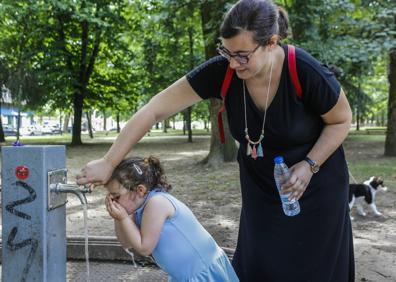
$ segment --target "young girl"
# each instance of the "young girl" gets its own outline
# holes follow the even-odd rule
[[[198,221],[188,207],[167,192],[172,187],[167,182],[165,175],[158,159],[152,156],[146,159],[138,158],[128,158],[122,161],[115,169],[109,181],[105,186],[109,192],[105,200],[107,210],[115,222],[115,228],[118,239],[124,248],[131,248],[145,256],[152,255],[159,266],[169,274],[169,281],[225,281],[230,282],[239,281],[226,255],[211,236]]]

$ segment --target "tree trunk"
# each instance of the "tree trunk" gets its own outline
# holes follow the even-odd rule
[[[211,99],[210,103],[211,127],[211,142],[209,154],[202,162],[211,165],[216,165],[220,162],[227,161],[235,161],[236,152],[237,148],[229,131],[228,124],[226,121],[224,128],[225,133],[226,145],[222,147],[218,132],[217,117],[217,113],[221,106],[222,102],[218,100]],[[216,55],[216,41],[218,37],[218,32],[220,21],[223,17],[223,13],[226,1],[222,0],[219,0],[214,3],[211,1],[205,1],[201,6],[202,29],[205,45],[205,57],[208,59]],[[222,116],[225,120],[225,115]]]
[[[20,138],[20,134],[21,120],[21,116],[20,105],[18,108],[17,124],[17,131],[16,136],[18,141]]]
[[[93,134],[92,123],[92,118],[91,120],[92,115],[90,111],[87,111],[86,113],[88,128],[90,138],[92,139],[94,138]]]
[[[385,144],[385,156],[396,156],[396,47],[390,51],[390,59],[389,74],[388,78],[390,87],[389,88],[388,111],[388,117],[386,137]],[[396,22],[396,15],[395,17],[395,24]]]
[[[103,130],[106,131],[107,131],[107,120],[106,111],[103,111]]]
[[[210,149],[209,153],[202,162],[204,164],[215,167],[221,164],[224,160],[223,147],[220,142],[218,126],[217,125],[217,112],[220,107],[222,102],[220,100],[211,98],[210,101],[210,120],[212,125],[210,145]]]
[[[186,110],[184,110],[182,116],[183,114],[183,136],[186,135]]]
[[[63,127],[63,130],[62,131],[66,133],[68,133],[68,126],[70,118],[70,114],[67,113],[65,116]]]
[[[1,107],[0,110],[0,142],[4,142],[6,141],[5,139],[4,132],[2,124],[1,111]]]
[[[386,116],[386,115],[385,111],[382,111],[381,116],[381,124],[379,125],[384,126],[385,126],[386,122],[385,124]]]
[[[194,38],[193,40],[194,31],[192,27],[191,26],[188,30],[189,38],[189,42],[190,60],[189,58],[190,63],[190,67],[191,69],[193,68],[195,64],[194,53]],[[191,143],[192,143],[192,133],[191,122],[192,106],[190,107],[188,107],[185,112],[185,117],[186,125],[188,133],[188,142]]]
[[[2,119],[1,114],[3,100],[1,96],[0,98],[0,142],[4,142],[6,141],[5,138],[3,127]]]
[[[120,133],[120,114],[118,111],[116,116],[117,128],[117,133]]]
[[[63,117],[62,113],[60,113],[59,118],[59,127],[60,133],[62,136],[62,121]]]
[[[361,108],[362,104],[361,99],[362,95],[361,90],[361,85],[359,81],[358,85],[358,89],[357,96],[358,94],[357,105],[356,123],[356,131],[358,131],[360,130],[361,120],[362,122],[361,113]]]
[[[163,127],[162,130],[163,128],[163,133],[167,133],[167,124],[168,120],[166,119],[164,119],[162,123]]]
[[[186,128],[188,135],[188,142],[191,143],[192,143],[192,132],[191,121],[191,117],[192,107],[188,107],[185,111],[185,120]]]
[[[80,145],[82,144],[81,135],[81,123],[82,119],[83,101],[83,95],[80,93],[76,91],[74,94],[73,106],[74,110],[74,121],[72,129],[72,140],[71,144],[74,145]]]

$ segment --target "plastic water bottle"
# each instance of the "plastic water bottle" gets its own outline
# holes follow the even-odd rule
[[[282,185],[288,181],[290,177],[290,173],[289,169],[285,163],[284,164],[284,160],[282,156],[279,156],[274,159],[275,164],[274,169],[274,176],[276,184],[280,197],[281,200],[284,213],[288,216],[294,216],[300,213],[300,206],[298,201],[296,200],[289,201],[288,197],[290,196],[290,192],[289,194],[281,194],[281,189]]]

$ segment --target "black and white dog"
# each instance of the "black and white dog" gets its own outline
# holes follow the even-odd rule
[[[385,187],[382,179],[378,177],[373,176],[362,184],[349,184],[350,189],[349,194],[349,205],[350,211],[356,201],[357,210],[360,215],[367,216],[363,209],[362,203],[363,199],[371,208],[374,214],[378,216],[383,215],[377,209],[375,202],[375,196],[378,191],[387,191],[387,187]],[[350,218],[353,219],[353,217]]]

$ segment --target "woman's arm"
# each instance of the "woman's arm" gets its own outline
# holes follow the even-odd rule
[[[350,128],[352,117],[352,113],[346,97],[342,88],[336,105],[331,110],[323,115],[322,116],[325,125],[317,141],[307,156],[319,165],[323,164],[327,159],[342,143],[348,134]],[[285,195],[291,193],[288,199],[298,199],[301,197],[309,183],[312,176],[309,164],[305,161],[302,161],[291,167],[292,174],[290,178],[289,183],[285,184],[282,190]]]
[[[200,101],[201,99],[192,88],[186,78],[187,77],[183,77],[156,95],[130,119],[122,130],[109,150],[102,159],[91,161],[83,168],[77,176],[77,183],[81,185],[86,184],[105,184],[109,179],[114,168],[127,154],[132,148],[146,133],[154,124]]]
[[[142,221],[140,230],[130,216],[126,216],[115,220],[116,232],[118,238],[121,244],[124,248],[131,248],[133,249],[142,255],[146,256],[150,255],[156,246],[160,237],[161,231],[164,223],[167,218],[173,216],[175,210],[172,204],[165,198],[161,196],[156,196],[151,198],[144,209]],[[120,208],[120,205],[113,200],[108,206],[110,213]]]
[[[325,125],[319,138],[311,150],[308,154],[308,157],[315,161],[319,165],[323,164],[332,153],[340,146],[347,136],[351,125],[352,117],[352,113],[348,102],[344,92],[343,92],[341,88],[341,92],[338,100],[335,106],[328,112],[322,116]]]

